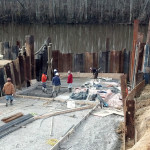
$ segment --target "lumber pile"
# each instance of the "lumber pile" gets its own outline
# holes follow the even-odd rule
[[[33,115],[29,114],[25,115],[24,115],[7,123],[1,126],[0,127],[0,139],[5,136],[14,131],[24,126],[29,123],[33,122],[34,120]],[[4,118],[5,122],[7,119],[7,121],[11,119],[9,118],[13,118],[17,116],[17,117],[22,114],[20,113],[21,114],[17,113],[19,114],[15,116],[14,114],[13,117]]]

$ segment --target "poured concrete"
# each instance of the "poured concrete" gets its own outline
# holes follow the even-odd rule
[[[52,117],[45,119],[40,119],[33,122],[29,124],[24,128],[22,128],[0,139],[0,150],[47,150],[53,147],[49,144],[47,140],[54,139],[60,140],[68,130],[74,125],[78,124],[91,109],[79,111],[60,115],[54,117],[53,131],[53,135],[50,135],[51,129],[51,125]],[[69,139],[60,145],[60,150],[67,150],[69,147],[69,150],[100,150],[120,150],[121,142],[118,136],[115,132],[121,121],[123,121],[123,117],[119,115],[110,115],[105,117],[101,117],[97,116],[91,114],[87,120],[83,121],[81,125],[76,129],[75,133],[71,135]],[[41,87],[41,83],[37,83],[32,86],[21,91],[16,92],[21,95],[24,93],[24,98],[18,97],[15,98],[14,105],[12,106],[5,107],[5,99],[3,96],[0,100],[0,120],[3,118],[19,112],[26,114],[30,113],[36,116],[63,110],[67,110],[67,101],[70,100],[69,97],[70,93],[65,91],[60,94],[52,99],[48,97],[47,99],[37,97],[25,97],[26,93],[35,93],[36,90],[42,93]],[[89,80],[88,78],[74,78],[74,82],[73,87],[77,87]],[[76,101],[75,99],[76,104],[74,105],[77,107],[85,106],[88,104],[83,101]],[[63,89],[67,90],[67,86],[66,79],[61,79],[62,85],[61,91]],[[48,82],[48,92],[51,92],[51,82]],[[97,108],[95,112],[99,112],[99,110],[104,111],[99,108]],[[91,105],[95,105],[95,102],[90,102]],[[0,126],[4,124],[1,120],[0,122]],[[44,97],[46,93],[43,93]],[[112,107],[108,109],[113,109]]]

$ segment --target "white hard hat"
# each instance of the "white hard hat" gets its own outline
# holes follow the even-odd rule
[[[59,75],[58,72],[54,75],[58,76]]]
[[[55,68],[54,71],[57,71]]]

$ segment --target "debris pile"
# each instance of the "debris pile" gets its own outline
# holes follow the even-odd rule
[[[110,78],[100,78],[96,80],[97,81],[92,80],[88,82],[87,82],[80,87],[76,88],[72,94],[71,94],[70,98],[74,100],[82,100],[95,101],[99,101],[102,106],[107,107],[113,107],[117,108],[122,107],[122,102],[121,91],[120,84],[118,80],[114,80]]]

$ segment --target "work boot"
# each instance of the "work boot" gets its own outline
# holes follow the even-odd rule
[[[45,87],[44,92],[47,93],[47,89]]]
[[[10,103],[10,105],[13,105],[13,100],[11,100]]]
[[[45,88],[43,87],[42,87],[42,88],[43,93]]]
[[[73,92],[72,91],[72,88],[69,88],[69,93]]]

